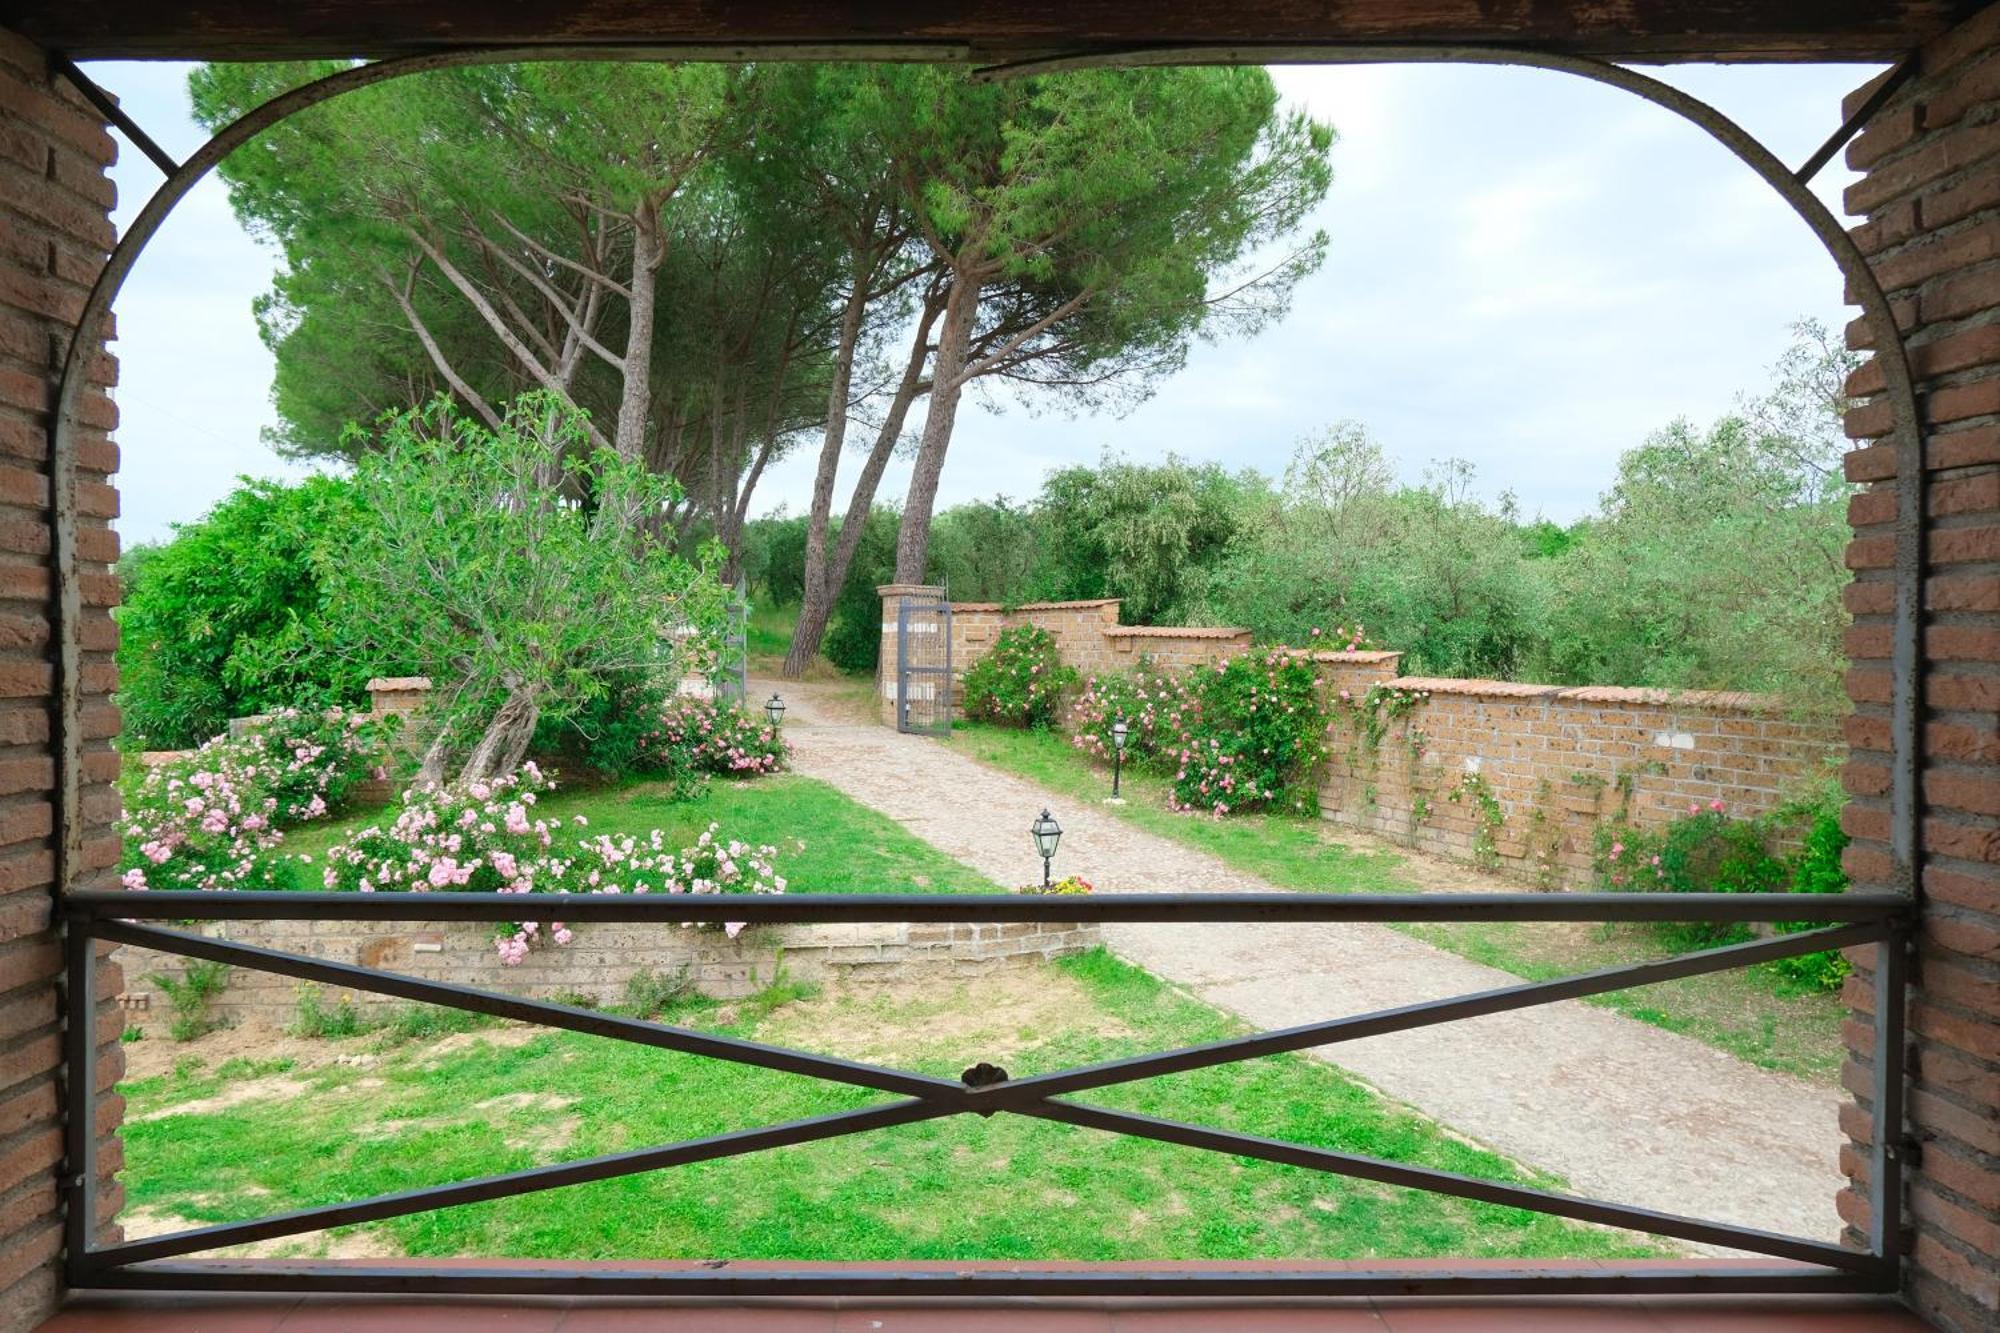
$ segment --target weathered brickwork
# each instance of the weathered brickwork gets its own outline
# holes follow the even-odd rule
[[[1373,745],[1353,713],[1337,708],[1329,736],[1331,755],[1321,789],[1322,814],[1328,819],[1438,853],[1485,862],[1550,888],[1588,885],[1597,828],[1617,819],[1655,828],[1694,805],[1722,801],[1731,812],[1749,817],[1769,811],[1829,769],[1841,750],[1836,727],[1791,719],[1769,698],[1726,692],[1673,692],[1611,687],[1576,687],[1398,676],[1395,653],[1317,653],[1330,696],[1361,700],[1373,684],[1421,693],[1421,701],[1388,723]]]
[[[1029,603],[1009,607],[999,603],[952,603],[951,656],[956,677],[992,649],[1001,631],[1029,623],[1051,633],[1062,660],[1087,676],[1096,672],[1131,669],[1143,658],[1164,669],[1180,671],[1199,665],[1213,665],[1251,647],[1251,631],[1237,628],[1124,626],[1119,623],[1121,600],[1115,599]],[[893,724],[895,715],[897,610],[905,600],[937,600],[944,590],[920,585],[889,585],[877,590],[883,599],[882,644],[878,674],[878,699],[882,720]]]
[[[1924,406],[1931,534],[1925,597],[1926,738],[1923,920],[1912,994],[1909,1111],[1919,1156],[1906,1176],[1913,1299],[1926,1315],[1950,1330],[1991,1329],[2000,1321],[2000,8],[1991,8],[1923,51],[1918,76],[1889,102],[1848,150],[1848,163],[1867,174],[1847,192],[1848,210],[1866,219],[1852,231],[1889,295],[1906,335]],[[1850,697],[1847,830],[1854,836],[1847,863],[1858,887],[1892,888],[1889,853],[1891,563],[1899,481],[1887,400],[1874,397],[1848,413],[1848,477],[1867,488],[1852,501]],[[1867,1152],[1874,1138],[1867,1111],[1872,1066],[1872,950],[1855,950],[1848,1082],[1857,1099],[1842,1122],[1852,1141],[1841,1158],[1853,1185],[1839,1202],[1857,1245],[1869,1222]],[[1859,396],[1880,393],[1883,375],[1871,362],[1849,384]],[[1858,321],[1848,330],[1851,345],[1869,348],[1870,332]],[[1864,87],[1848,100],[1849,111],[1871,90]]]
[[[703,993],[720,998],[741,998],[772,982],[781,967],[793,979],[819,984],[852,985],[974,977],[1007,967],[1040,963],[1095,947],[1100,935],[1095,925],[1052,923],[874,923],[787,925],[747,931],[734,941],[718,931],[610,924],[579,926],[571,945],[534,950],[520,966],[502,966],[492,945],[492,930],[484,925],[326,921],[226,923],[209,930],[240,942],[371,968],[543,999],[581,998],[600,1005],[621,1002],[632,977],[643,969],[662,979],[682,974]],[[210,1010],[218,1021],[287,1027],[297,1018],[302,983],[276,974],[236,968]],[[130,1022],[153,1029],[166,1018],[165,999],[152,977],[183,975],[184,959],[129,946],[116,952],[132,987],[121,999]],[[363,1009],[400,1002],[362,992],[323,990],[320,999],[330,1006],[347,999]]]
[[[43,51],[0,29],[0,1330],[30,1328],[53,1304],[62,1226],[56,1171],[61,1154],[60,951],[52,916],[54,894],[52,721],[54,716],[49,452],[46,420],[70,327],[114,238],[108,215],[115,194],[106,173],[116,151],[97,114],[50,70]],[[117,759],[109,744],[120,726],[110,699],[116,629],[113,623],[116,493],[109,480],[116,467],[113,358],[96,357],[86,395],[78,497],[83,520],[79,543],[84,581],[85,878],[96,883],[117,861]],[[100,969],[101,995],[89,999],[103,1049],[98,1090],[107,1093],[120,1072],[115,966]],[[100,1197],[102,1221],[120,1207],[118,1141],[107,1134],[99,1159],[108,1181]],[[115,1128],[122,1109],[114,1094],[100,1104],[98,1125]]]

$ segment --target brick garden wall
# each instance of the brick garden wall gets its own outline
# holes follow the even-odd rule
[[[1891,99],[1847,152],[1850,165],[1866,174],[1846,192],[1847,210],[1867,220],[1853,229],[1905,329],[1927,423],[1925,451],[1932,529],[1925,592],[1926,749],[1922,925],[1910,1007],[1909,1114],[1918,1154],[1905,1177],[1914,1225],[1906,1284],[1922,1313],[1950,1330],[1990,1329],[2000,1323],[2000,8],[1994,6],[1922,52],[1918,76]],[[1850,698],[1847,829],[1855,840],[1846,857],[1857,888],[1895,889],[1889,855],[1891,565],[1899,483],[1887,402],[1876,398],[1850,411],[1846,430],[1861,446],[1848,456],[1848,476],[1867,488],[1852,500]],[[1869,1088],[1873,1064],[1871,950],[1856,950],[1847,997],[1854,1010],[1846,1081],[1857,1097],[1842,1119],[1851,1141],[1841,1160],[1854,1185],[1839,1201],[1857,1245],[1868,1227]],[[1858,396],[1880,392],[1882,375],[1871,363],[1848,386]],[[1868,348],[1870,332],[1858,322],[1848,330],[1852,346]],[[1849,98],[1851,111],[1870,89]]]
[[[960,678],[969,666],[992,649],[1001,631],[1020,625],[1036,625],[1052,634],[1062,660],[1085,674],[1130,668],[1143,657],[1168,670],[1185,670],[1198,665],[1212,665],[1250,647],[1251,631],[1239,628],[1122,626],[1119,622],[1121,600],[1114,599],[1029,603],[1009,607],[999,603],[952,603],[951,651],[955,675]],[[943,589],[919,585],[888,585],[879,589],[884,609],[877,695],[881,718],[892,725],[895,721],[898,608],[905,599],[936,600]]]
[[[226,923],[209,929],[236,941],[371,968],[544,999],[583,997],[591,1003],[620,1003],[631,978],[642,969],[666,978],[683,972],[704,995],[738,999],[772,982],[781,965],[793,979],[820,984],[850,985],[976,977],[998,969],[1036,964],[1095,947],[1100,935],[1095,925],[1052,923],[876,923],[787,925],[747,931],[734,941],[718,932],[655,926],[601,924],[578,926],[571,945],[534,950],[519,966],[501,966],[486,925],[323,921]],[[303,983],[276,974],[236,968],[210,1012],[225,1023],[256,1022],[280,1028],[294,1024]],[[152,1031],[163,1028],[168,1010],[153,975],[182,976],[184,959],[128,946],[115,954],[132,986],[124,998],[129,1020]],[[323,990],[320,999],[330,1006],[347,997],[363,1009],[401,1003],[363,992]]]
[[[1585,887],[1589,882],[1597,827],[1619,818],[1655,828],[1697,804],[1723,800],[1732,814],[1758,816],[1797,794],[1840,753],[1837,727],[1795,720],[1766,697],[1730,692],[1674,692],[1615,687],[1564,687],[1496,681],[1402,677],[1396,653],[1315,653],[1330,693],[1359,699],[1375,684],[1428,694],[1409,713],[1390,722],[1373,746],[1351,715],[1336,711],[1321,798],[1325,818],[1427,850],[1529,876],[1542,887]]]
[[[51,912],[55,901],[52,598],[48,417],[69,330],[114,238],[108,215],[115,193],[105,173],[117,153],[97,114],[51,71],[43,51],[0,29],[0,1331],[30,1328],[54,1306],[62,1228],[56,1174],[62,1152],[60,947]],[[116,556],[113,425],[116,361],[100,354],[82,403],[79,557],[83,586],[84,855],[78,879],[93,886],[107,880],[117,857],[117,758],[109,746],[120,725],[112,704],[115,582],[109,566]],[[98,1091],[108,1093],[122,1069],[114,995],[120,985],[116,967],[102,967],[100,995],[85,999],[101,1045]],[[120,1100],[110,1094],[99,1105],[102,1222],[115,1215],[123,1200],[118,1184]]]

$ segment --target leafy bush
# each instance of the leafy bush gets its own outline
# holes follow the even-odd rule
[[[217,736],[196,750],[150,768],[126,792],[124,887],[135,890],[281,889],[287,886],[268,852],[282,842],[284,828],[329,817],[348,801],[356,783],[371,775],[380,764],[383,725],[336,710],[324,714],[287,710],[269,717],[244,737]]]
[[[163,973],[150,975],[148,979],[166,995],[170,1009],[169,1034],[176,1043],[193,1040],[218,1026],[212,1016],[212,1001],[226,989],[230,966],[219,962],[189,959],[179,978]]]
[[[299,987],[294,1021],[289,1030],[291,1035],[311,1039],[328,1039],[354,1037],[368,1031],[372,1025],[349,996],[344,995],[331,1007],[324,1001],[321,987],[307,982]]]
[[[1087,678],[1082,692],[1069,709],[1068,724],[1073,746],[1109,763],[1115,747],[1111,728],[1122,718],[1128,725],[1125,763],[1173,771],[1196,702],[1185,681],[1179,676],[1159,669],[1143,658],[1131,673],[1105,673]]]
[[[1267,649],[1236,657],[1220,668],[1200,668],[1189,676],[1188,689],[1198,703],[1183,713],[1186,720],[1173,780],[1172,801],[1176,808],[1217,814],[1273,808],[1301,814],[1317,812],[1317,781],[1326,750],[1327,713],[1319,697],[1317,673],[1308,657],[1283,649]]]
[[[118,699],[128,740],[145,748],[185,748],[223,730],[231,719],[289,704],[311,709],[360,704],[367,679],[396,665],[375,658],[325,591],[315,552],[345,547],[358,520],[350,481],[320,476],[290,484],[246,479],[199,521],[177,526],[171,541],[134,547],[119,563],[124,601],[117,614],[120,625]]]
[[[575,814],[570,825],[535,814],[535,806],[556,785],[530,760],[511,776],[457,786],[417,789],[405,794],[405,803],[389,826],[370,826],[328,851],[321,881],[331,891],[488,892],[525,895],[556,893],[772,894],[785,892],[785,882],[772,868],[777,849],[719,840],[714,824],[689,848],[668,851],[658,828],[646,839],[586,834],[587,817]],[[570,944],[573,934],[562,922],[525,919],[500,926],[494,942],[503,964],[522,963],[532,947]],[[733,937],[744,923],[730,922],[723,927]]]
[[[1595,860],[1600,887],[1613,890],[1694,893],[1842,893],[1849,884],[1840,859],[1848,840],[1838,821],[1839,795],[1821,795],[1753,820],[1731,819],[1720,801],[1690,806],[1688,813],[1655,832],[1620,823],[1599,827]],[[1822,951],[1775,961],[1768,966],[1780,976],[1804,989],[1836,990],[1850,968],[1838,951]],[[1676,948],[1705,948],[1749,940],[1754,932],[1739,923],[1669,923],[1660,924],[1660,933]],[[1803,821],[1805,828],[1801,846],[1787,857],[1772,848]],[[1817,923],[1786,922],[1775,929],[1788,933],[1817,928]]]
[[[1046,728],[1055,722],[1064,691],[1079,678],[1075,669],[1062,663],[1053,634],[1037,625],[1018,625],[1002,631],[996,638],[994,648],[966,671],[963,679],[964,706],[967,716],[1018,727]]]

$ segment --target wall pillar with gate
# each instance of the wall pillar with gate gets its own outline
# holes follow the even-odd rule
[[[945,601],[945,591],[941,586],[916,584],[888,584],[877,587],[882,606],[881,641],[876,678],[876,694],[879,720],[885,725],[896,726],[898,719],[898,629],[903,608],[910,604],[934,605]]]

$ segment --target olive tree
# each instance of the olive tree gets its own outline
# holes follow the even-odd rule
[[[592,447],[586,417],[559,394],[539,390],[505,405],[494,426],[463,415],[447,397],[384,419],[356,465],[355,488],[367,521],[356,523],[351,545],[323,553],[325,581],[381,657],[432,676],[437,730],[423,760],[419,781],[442,782],[454,761],[460,783],[502,776],[520,765],[539,721],[564,719],[637,672],[669,686],[714,637],[723,611],[723,589],[713,575],[721,550],[711,544],[692,562],[668,548],[655,519],[678,499],[678,485],[607,446]]]

